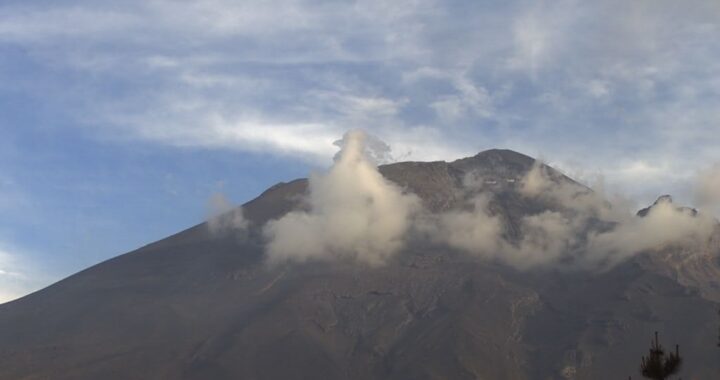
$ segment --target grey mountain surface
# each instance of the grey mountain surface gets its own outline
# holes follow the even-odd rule
[[[248,230],[214,232],[204,223],[157,242],[89,268],[40,291],[0,307],[0,379],[601,379],[637,377],[640,356],[645,354],[654,331],[658,330],[667,344],[679,343],[685,360],[683,379],[715,379],[720,370],[716,345],[720,296],[719,233],[701,251],[688,255],[681,246],[636,256],[605,271],[566,270],[549,267],[521,271],[494,261],[480,259],[438,243],[411,237],[403,251],[383,266],[369,266],[347,260],[314,261],[267,266],[264,260],[263,224],[302,207],[308,181],[301,179],[273,186],[241,209],[250,223]],[[520,239],[520,218],[563,206],[544,200],[524,197],[518,193],[519,180],[533,168],[534,159],[510,150],[492,150],[452,162],[402,162],[379,167],[383,176],[417,196],[431,213],[464,208],[476,193],[492,193],[489,210],[503,219],[508,240]],[[549,167],[543,167],[554,181],[583,186]]]

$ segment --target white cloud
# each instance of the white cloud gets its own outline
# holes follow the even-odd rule
[[[715,134],[718,52],[710,48],[720,27],[720,8],[714,0],[689,1],[679,8],[673,1],[610,1],[586,3],[571,1],[530,5],[521,1],[488,5],[469,1],[459,4],[426,0],[348,4],[293,0],[246,2],[211,0],[179,3],[167,0],[99,3],[76,0],[52,4],[8,3],[0,6],[0,44],[21,47],[25,59],[59,77],[43,78],[43,85],[22,88],[46,103],[55,105],[102,137],[137,138],[174,146],[250,150],[292,155],[314,160],[331,158],[328,141],[346,128],[362,127],[418,157],[447,158],[497,145],[532,145],[536,151],[552,152],[555,160],[575,158],[588,166],[604,160],[613,168],[617,159],[632,151],[638,161],[655,162],[667,155],[688,165],[720,160]],[[4,83],[26,87],[28,82],[0,76]],[[675,168],[661,167],[654,178],[672,175]],[[433,137],[399,137],[428,130]],[[628,184],[608,172],[608,182]]]
[[[317,161],[323,161],[333,155],[332,143],[337,135],[335,127],[317,123],[287,123],[268,121],[251,117],[228,117],[210,109],[203,103],[186,105],[174,104],[173,115],[167,118],[150,115],[139,116],[127,113],[103,114],[104,119],[110,117],[113,123],[120,127],[130,127],[134,129],[134,137],[180,147],[200,147],[261,152],[271,152],[283,155],[300,156]]]
[[[623,261],[629,256],[647,251],[660,249],[670,246],[679,246],[697,248],[702,248],[706,246],[717,225],[717,221],[708,215],[702,214],[695,215],[690,209],[678,208],[678,206],[668,202],[660,202],[651,208],[647,216],[643,217],[629,217],[619,221],[613,230],[592,235],[588,244],[588,248],[591,254],[586,259],[591,263],[599,263],[605,265],[611,265]]]

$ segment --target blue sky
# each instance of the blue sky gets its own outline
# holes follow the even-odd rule
[[[270,185],[328,166],[336,148],[331,144],[350,128],[364,128],[389,143],[397,160],[450,160],[493,147],[506,147],[539,157],[588,182],[601,175],[607,188],[629,195],[639,204],[652,201],[659,193],[672,192],[689,203],[693,177],[720,159],[720,3],[714,0],[565,1],[352,1],[106,0],[26,1],[4,0],[0,5],[0,301],[20,296],[91,265],[203,221],[209,196],[220,191],[237,204],[247,201]]]

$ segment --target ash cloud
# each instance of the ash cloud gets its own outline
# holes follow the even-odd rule
[[[378,139],[360,130],[352,130],[336,143],[341,149],[328,173],[312,174],[309,179],[309,191],[306,199],[307,211],[294,211],[266,225],[264,233],[268,241],[267,249],[268,261],[274,263],[288,260],[301,261],[312,259],[350,258],[371,265],[382,264],[404,247],[406,234],[410,227],[413,214],[421,207],[417,196],[404,193],[399,187],[385,179],[377,169],[377,162],[388,159],[390,151],[389,147]]]

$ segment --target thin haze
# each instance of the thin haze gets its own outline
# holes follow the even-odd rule
[[[0,5],[0,217],[0,245],[13,260],[0,261],[0,287],[16,297],[87,266],[195,224],[206,216],[205,200],[221,191],[236,203],[248,200],[272,184],[305,175],[309,170],[327,167],[336,151],[332,143],[348,129],[362,128],[393,146],[394,160],[456,159],[488,148],[505,147],[538,157],[584,179],[602,174],[607,192],[622,192],[646,204],[662,193],[673,193],[682,203],[706,202],[717,194],[692,185],[699,170],[714,176],[713,164],[720,161],[719,95],[720,49],[720,5],[716,0],[561,1],[436,1],[432,0],[331,2],[291,0],[244,2],[225,0],[176,1],[4,0]],[[4,272],[21,273],[29,280],[21,283]]]

